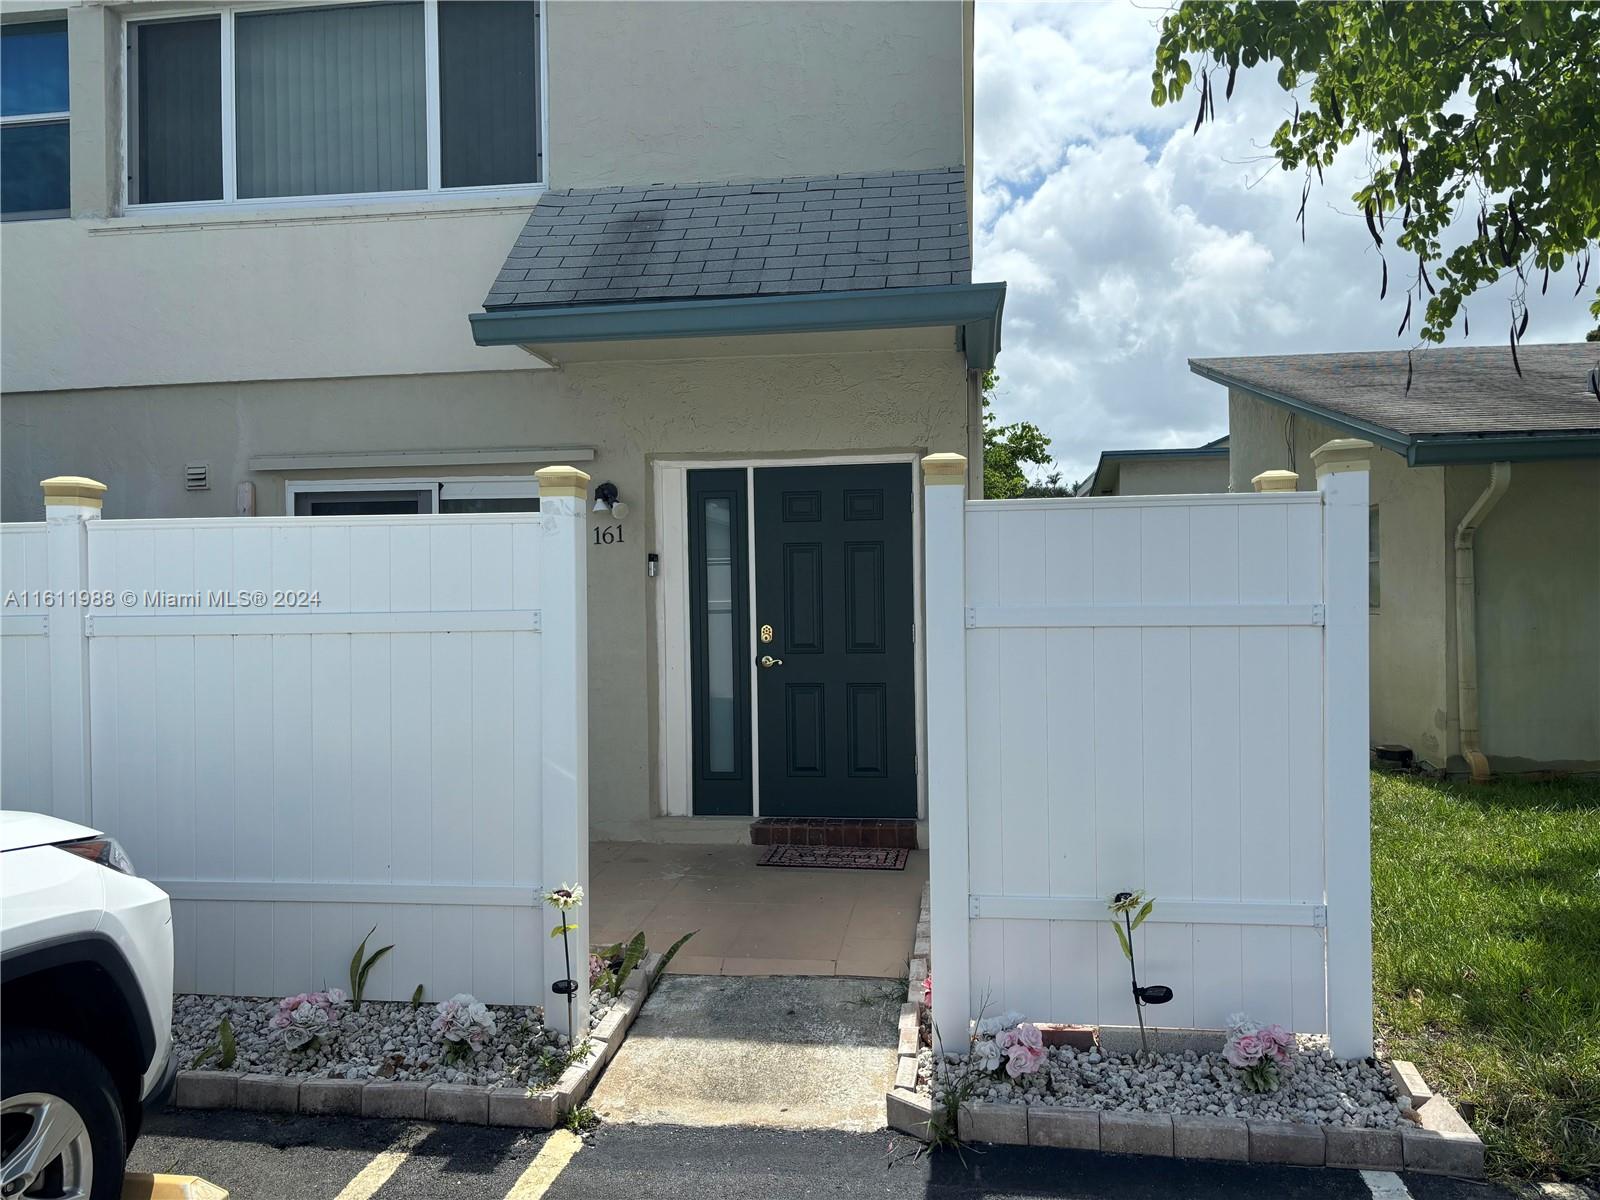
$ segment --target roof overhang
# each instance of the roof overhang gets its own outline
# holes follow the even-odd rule
[[[970,369],[986,370],[993,366],[999,350],[1005,283],[982,283],[743,297],[499,308],[469,315],[475,343],[481,346],[553,347],[578,343],[782,334],[825,334],[851,331],[955,327],[957,349],[964,353]]]
[[[1408,466],[1425,466],[1600,457],[1600,430],[1501,432],[1429,434],[1408,434],[1222,374],[1191,361],[1190,371],[1206,379],[1313,418],[1349,434],[1366,439],[1405,458]]]
[[[1199,447],[1158,448],[1102,451],[1095,470],[1084,482],[1084,490],[1075,494],[1094,495],[1094,485],[1105,479],[1113,488],[1119,483],[1121,463],[1133,461],[1157,461],[1225,459],[1229,458],[1229,446],[1210,444]]]

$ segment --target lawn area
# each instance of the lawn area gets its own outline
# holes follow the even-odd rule
[[[1457,1104],[1475,1107],[1474,1126],[1485,1141],[1490,1174],[1506,1180],[1587,1179],[1600,1175],[1600,781],[1499,782],[1477,786],[1374,773],[1372,806],[1376,1020],[1391,1056],[1416,1061],[1429,1081]]]

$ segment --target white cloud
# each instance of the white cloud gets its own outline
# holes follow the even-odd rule
[[[1364,149],[1353,145],[1310,196],[1305,244],[1294,220],[1302,180],[1273,166],[1261,149],[1293,107],[1268,70],[1241,72],[1233,101],[1217,101],[1216,119],[1193,137],[1193,95],[1174,107],[1152,108],[1150,75],[1161,12],[1129,3],[1014,5],[982,1],[977,8],[975,171],[978,190],[974,279],[1009,282],[996,406],[1001,418],[1036,420],[1051,436],[1065,477],[1085,476],[1102,449],[1194,445],[1226,432],[1224,391],[1188,372],[1187,357],[1412,347],[1412,333],[1397,340],[1403,269],[1392,258],[1390,299],[1378,303],[1378,259],[1350,200]],[[1530,340],[1579,340],[1592,321],[1569,281],[1541,302],[1534,297]],[[1504,342],[1506,288],[1472,300],[1473,342]]]

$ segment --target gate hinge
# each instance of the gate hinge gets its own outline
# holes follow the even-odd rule
[[[1325,605],[1321,604],[1314,604],[1312,607],[1312,616],[1313,624],[1317,626],[1325,626],[1326,614]]]
[[[964,610],[964,623],[966,628],[976,628],[977,624],[976,607],[966,607]]]
[[[1326,905],[1314,905],[1312,908],[1312,922],[1314,928],[1327,929],[1327,909]]]

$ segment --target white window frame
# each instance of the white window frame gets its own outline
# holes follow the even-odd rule
[[[121,91],[123,161],[128,166],[119,184],[125,213],[133,214],[239,209],[318,208],[375,202],[414,201],[433,203],[463,198],[520,198],[538,195],[548,189],[548,66],[545,1],[538,0],[536,33],[539,79],[539,179],[531,183],[447,188],[442,185],[438,0],[420,0],[424,10],[425,89],[427,145],[427,187],[417,190],[283,197],[240,198],[237,193],[234,39],[236,15],[294,9],[293,2],[277,1],[233,6],[203,5],[176,7],[146,16],[129,15],[122,22],[123,77]],[[219,17],[223,188],[222,199],[152,203],[133,202],[131,182],[134,147],[132,141],[134,66],[132,55],[135,26],[198,17]],[[329,8],[387,0],[330,0]]]
[[[539,499],[538,480],[527,476],[422,476],[409,478],[297,479],[285,481],[284,515],[295,516],[296,496],[310,493],[351,492],[427,491],[431,497],[428,514],[440,514],[440,501],[450,499]]]
[[[0,128],[50,124],[67,124],[70,135],[71,119],[70,109],[55,112],[22,114],[10,116],[0,115]],[[16,25],[36,23],[60,23],[66,20],[66,10],[43,10],[35,12],[6,13],[3,24]],[[68,208],[18,212],[5,215],[4,221],[56,219],[70,216],[71,167],[69,158],[69,204]],[[70,88],[70,52],[69,48],[69,84]]]

